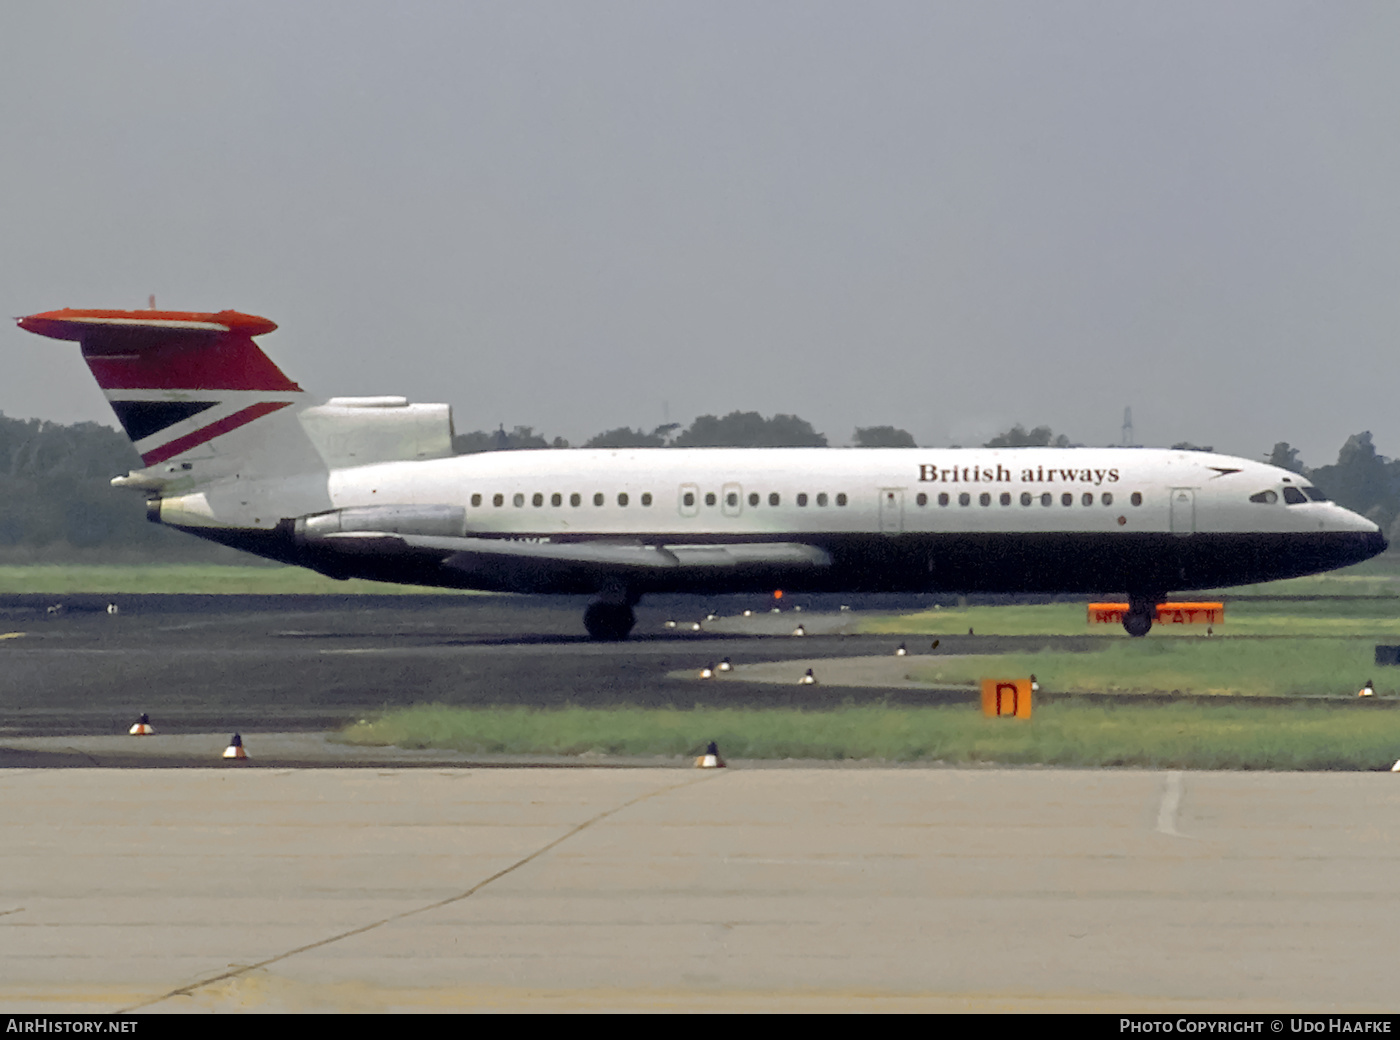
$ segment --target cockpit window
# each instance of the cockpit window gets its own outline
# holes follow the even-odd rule
[[[1319,489],[1314,486],[1307,486],[1302,489],[1310,501],[1321,502],[1329,501],[1328,497]]]
[[[1274,490],[1269,489],[1250,496],[1250,502],[1269,504],[1276,503],[1278,499],[1278,495]]]
[[[1290,505],[1299,504],[1303,504],[1307,502],[1307,497],[1297,488],[1292,486],[1288,486],[1283,489],[1284,500],[1286,504]]]

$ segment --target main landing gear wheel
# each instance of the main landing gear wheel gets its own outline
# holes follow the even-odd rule
[[[1156,613],[1156,605],[1160,598],[1156,596],[1129,596],[1129,610],[1124,615],[1122,621],[1125,630],[1130,637],[1141,637],[1147,635],[1151,629]]]
[[[631,607],[627,605],[604,603],[593,603],[588,606],[584,614],[584,623],[590,637],[596,641],[618,641],[625,640],[635,624],[635,616]]]

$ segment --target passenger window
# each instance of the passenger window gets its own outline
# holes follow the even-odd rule
[[[683,497],[683,504],[687,507],[694,507],[695,503],[695,495],[691,492],[686,492]]]
[[[916,497],[916,504],[921,507],[927,506],[928,502],[928,494],[920,492]]]
[[[1020,501],[1022,506],[1028,506],[1032,505],[1033,497],[1029,492],[1022,492],[1020,496]]]
[[[1139,492],[1133,492],[1130,501],[1133,506],[1141,506],[1143,499],[1143,495]]]
[[[641,505],[645,507],[651,506],[653,501],[652,493],[648,492],[641,495]]]
[[[504,505],[504,498],[503,494],[498,493],[493,496],[493,506],[500,507]]]
[[[991,504],[991,494],[984,492],[979,497],[979,502],[981,506],[986,507]]]
[[[542,493],[534,493],[532,497],[532,504],[536,507],[541,507],[544,503],[544,497]]]
[[[553,493],[551,496],[551,505],[557,507],[562,505],[562,495],[559,493]]]
[[[482,503],[482,494],[476,493],[471,496],[471,505],[474,507],[479,507]]]
[[[513,503],[516,508],[523,507],[525,500],[525,496],[521,493],[516,493],[513,497]]]
[[[836,497],[836,503],[838,507],[843,507],[847,505],[847,495],[844,493],[839,493]]]
[[[1277,502],[1278,496],[1274,490],[1265,490],[1250,496],[1248,501],[1264,504],[1272,504]]]
[[[1113,495],[1110,493],[1103,493],[1101,497],[1103,506],[1111,506],[1113,502]]]
[[[1011,494],[1007,492],[1003,492],[1000,496],[1000,503],[1002,507],[1010,506],[1012,502],[1012,498]]]
[[[780,497],[778,493],[770,493],[768,497],[768,504],[775,507],[780,504]]]
[[[716,504],[717,500],[715,493],[711,492],[705,494],[705,504],[708,506],[713,506]]]
[[[805,507],[808,503],[808,497],[806,493],[798,493],[796,500],[796,504],[800,507]]]
[[[1053,501],[1053,496],[1047,492],[1041,495],[1040,500],[1042,506],[1047,507],[1051,506]]]
[[[602,493],[595,493],[593,497],[593,502],[596,508],[604,505],[605,497]]]
[[[739,503],[739,495],[735,492],[729,492],[726,496],[726,504],[730,507],[736,507]]]
[[[950,499],[948,494],[946,493],[940,493],[938,497],[938,505],[946,507],[949,503]]]
[[[1072,506],[1073,502],[1073,497],[1072,493],[1064,493],[1061,497],[1061,504],[1066,507]]]
[[[577,507],[581,505],[581,495],[575,492],[570,495],[570,506]]]
[[[1288,486],[1283,489],[1283,495],[1285,503],[1289,505],[1300,504],[1304,504],[1308,501],[1306,497],[1297,487]]]
[[[748,497],[748,504],[752,507],[757,507],[760,501],[760,497],[758,493],[750,493]]]
[[[1092,506],[1094,498],[1092,493],[1085,493],[1082,497],[1082,504],[1085,506]]]
[[[617,502],[619,506],[624,507],[628,506],[629,502],[629,497],[627,493],[619,493],[617,497]]]
[[[828,495],[825,493],[819,493],[817,496],[816,502],[819,507],[826,507],[828,504]],[[926,495],[919,496],[925,500],[919,503],[922,505],[926,503]]]
[[[966,506],[970,505],[971,499],[970,494],[964,492],[959,495],[959,506]]]

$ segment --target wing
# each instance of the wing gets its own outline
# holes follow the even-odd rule
[[[553,542],[372,532],[347,532],[318,535],[307,542],[332,556],[373,557],[387,563],[396,559],[419,567],[432,560],[458,580],[443,583],[521,592],[590,592],[613,580],[641,590],[703,588],[719,577],[727,584],[748,579],[760,586],[823,570],[831,566],[830,554],[817,546],[791,542],[761,542],[659,545],[604,541]]]

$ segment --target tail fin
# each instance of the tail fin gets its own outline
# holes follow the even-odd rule
[[[85,360],[147,468],[200,449],[202,455],[219,454],[213,442],[263,417],[306,400],[304,393],[253,343],[253,337],[275,330],[277,326],[267,319],[230,310],[216,313],[61,309],[19,319],[19,327],[51,338],[79,341]]]
[[[328,481],[330,472],[381,463],[442,458],[452,455],[452,416],[446,404],[412,404],[400,397],[334,398],[324,403],[304,393],[252,341],[277,327],[267,319],[232,311],[209,313],[64,309],[18,319],[21,328],[52,338],[78,341],[89,366],[146,466],[111,483],[146,491],[159,500],[153,515],[165,523],[192,528],[270,529],[282,521],[333,507]]]

